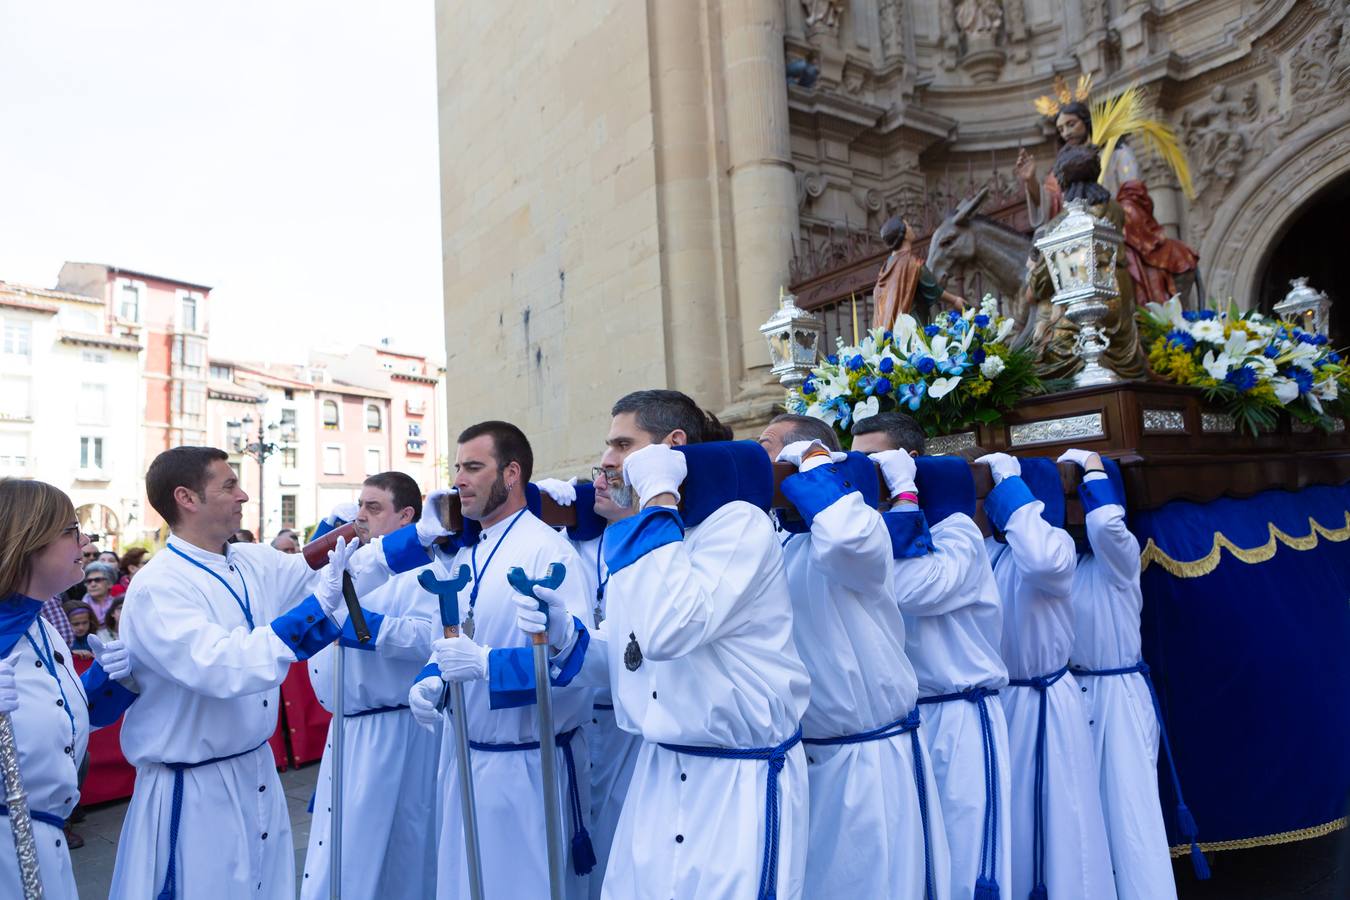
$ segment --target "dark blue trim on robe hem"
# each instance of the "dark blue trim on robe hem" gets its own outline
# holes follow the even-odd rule
[[[91,728],[100,728],[114,724],[137,698],[138,694],[109,678],[101,663],[95,661],[81,676],[81,681],[88,699],[88,715]]]
[[[504,709],[526,706],[536,702],[532,646],[494,649],[489,652],[489,709]],[[590,634],[582,622],[574,617],[577,637],[566,658],[559,663],[551,661],[550,668],[557,667],[559,671],[550,677],[550,683],[555,687],[564,687],[571,683],[581,669],[590,641]]]
[[[364,644],[357,639],[350,616],[342,627],[340,641],[342,646],[368,651],[374,651],[377,647],[380,629],[385,617],[382,613],[362,609],[371,638]]]
[[[921,508],[916,507],[909,509],[893,509],[881,515],[889,533],[894,559],[906,559],[922,557],[934,551],[934,546],[929,529],[926,515]]]
[[[657,506],[646,509],[634,516],[617,522],[610,526],[609,533],[610,540],[605,541],[604,555],[610,576],[636,562],[645,555],[663,546],[684,540],[684,522],[678,511],[672,508]]]
[[[808,529],[812,526],[815,516],[842,498],[859,490],[846,476],[839,466],[832,464],[822,464],[805,472],[798,472],[785,478],[781,485],[783,496],[791,502],[803,519]]]
[[[398,574],[418,568],[427,564],[429,559],[427,552],[418,539],[415,523],[404,526],[381,538],[384,556],[387,564],[393,573]]]
[[[1108,476],[1089,481],[1085,480],[1081,482],[1078,489],[1085,515],[1099,508],[1109,505],[1116,505],[1124,507],[1124,498],[1119,492],[1116,486]]]
[[[295,654],[297,661],[307,659],[337,639],[341,632],[335,622],[324,613],[316,598],[312,594],[291,610],[274,619],[270,624],[273,631]]]
[[[1001,532],[1005,531],[1008,520],[1015,511],[1037,499],[1022,478],[1018,476],[1010,476],[1005,478],[985,497],[984,510],[991,524]]]

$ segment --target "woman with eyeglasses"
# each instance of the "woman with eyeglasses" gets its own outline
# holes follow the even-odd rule
[[[16,742],[21,778],[28,802],[45,896],[74,899],[77,893],[63,827],[78,798],[78,767],[85,754],[90,728],[113,723],[136,695],[116,681],[130,677],[130,659],[120,642],[91,642],[98,660],[83,676],[75,676],[71,651],[56,629],[39,616],[42,600],[59,594],[83,578],[82,550],[89,540],[81,534],[70,499],[61,490],[40,481],[0,478],[0,713],[9,714]],[[0,897],[20,897],[23,893],[7,808],[0,804]]]

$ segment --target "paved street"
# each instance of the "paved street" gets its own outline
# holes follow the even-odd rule
[[[1348,836],[1343,832],[1316,840],[1246,851],[1209,854],[1214,879],[1206,883],[1194,881],[1189,858],[1174,861],[1180,900],[1344,900],[1348,896],[1343,890],[1350,882],[1344,855],[1335,856]],[[114,803],[89,812],[86,820],[76,828],[87,842],[82,849],[72,852],[81,900],[101,900],[107,896],[125,803]],[[301,877],[310,821],[307,806],[317,778],[318,762],[280,774],[291,812],[296,856],[297,880]]]

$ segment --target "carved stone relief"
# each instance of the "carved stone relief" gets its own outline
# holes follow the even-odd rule
[[[879,25],[883,55],[888,59],[905,55],[904,38],[904,10],[902,0],[880,0],[878,5]]]
[[[1196,196],[1192,207],[1200,216],[1207,218],[1237,176],[1252,144],[1252,132],[1259,114],[1256,83],[1251,81],[1235,100],[1223,84],[1214,87],[1204,104],[1185,110],[1181,120],[1181,129],[1188,157],[1192,162],[1192,173]]]
[[[837,34],[839,24],[843,8],[842,0],[801,0],[801,4],[805,17],[806,30],[808,35],[826,32]]]

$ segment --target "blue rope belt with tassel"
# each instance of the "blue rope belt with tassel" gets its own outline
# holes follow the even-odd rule
[[[1039,698],[1038,715],[1034,756],[1034,807],[1033,850],[1033,886],[1029,900],[1047,900],[1048,894],[1045,878],[1045,849],[1044,794],[1046,778],[1045,764],[1046,750],[1046,730],[1048,689],[1069,671],[1067,664],[1054,672],[1025,679],[1009,679],[1009,687],[1029,687],[1037,691]]]
[[[836,746],[883,740],[909,733],[911,738],[914,778],[920,815],[924,848],[925,870],[925,900],[936,900],[931,851],[930,831],[926,783],[921,746],[918,734],[921,718],[917,707],[903,717],[887,725],[858,734],[829,738],[803,738],[804,743],[815,746]]]
[[[169,842],[169,858],[164,883],[156,900],[176,900],[176,867],[177,845],[182,809],[184,778],[183,774],[186,770],[199,768],[242,757],[255,752],[268,743],[266,739],[256,747],[237,753],[213,758],[193,763],[165,763],[161,764],[173,772],[174,777],[172,793]]]
[[[923,705],[937,704],[955,701],[964,701],[974,704],[979,714],[982,736],[985,790],[986,794],[980,861],[972,900],[999,900],[1000,890],[997,880],[999,779],[997,751],[986,699],[999,695],[999,689],[984,687],[972,687],[961,691],[919,698],[918,704]]]
[[[779,776],[785,764],[787,753],[803,739],[800,726],[789,738],[774,747],[740,749],[659,743],[661,748],[677,753],[700,757],[739,760],[757,760],[769,762],[769,769],[765,795],[765,845],[757,900],[776,900],[780,823],[778,795]]]
[[[63,830],[66,824],[64,819],[57,815],[33,810],[29,809],[29,815],[31,820],[44,823]],[[0,803],[0,817],[9,817],[9,807]]]
[[[1176,816],[1178,829],[1184,840],[1190,844],[1192,865],[1198,880],[1207,880],[1210,876],[1210,870],[1198,842],[1198,828],[1193,816],[1183,798],[1178,772],[1171,749],[1165,722],[1156,690],[1151,678],[1149,666],[1142,660],[1135,665],[1121,668],[1101,669],[1071,668],[1075,676],[1118,676],[1138,673],[1142,675],[1150,695],[1159,729],[1160,741],[1164,752],[1177,801]]]
[[[568,777],[568,792],[572,823],[571,856],[573,870],[579,876],[587,875],[593,870],[597,861],[589,834],[585,826],[579,792],[574,755],[571,741],[581,729],[575,728],[556,736],[557,746],[562,749]],[[519,743],[490,743],[470,740],[469,745],[472,750],[501,753],[537,750],[541,747],[538,741]]]

